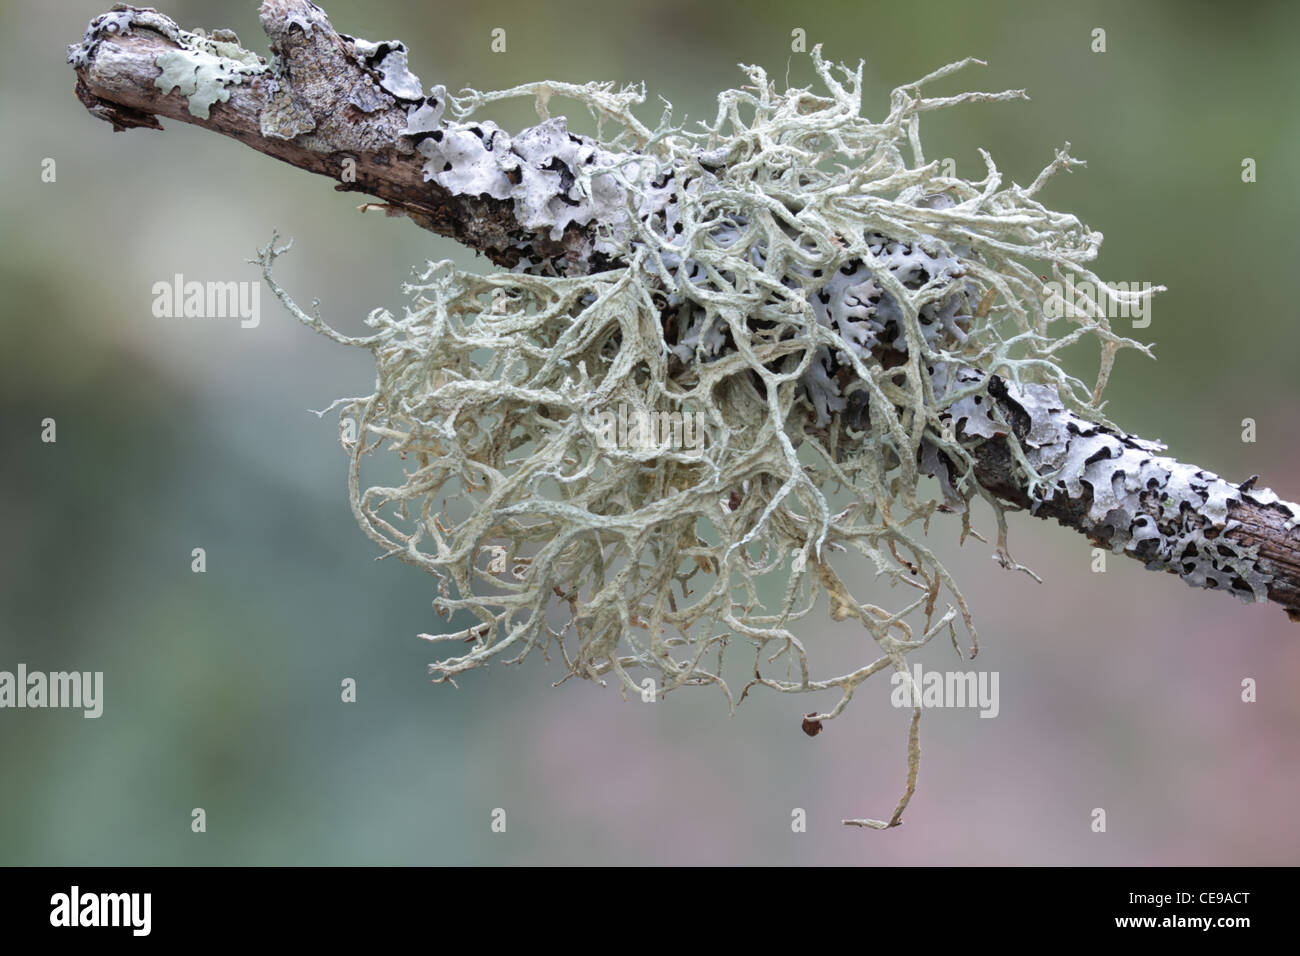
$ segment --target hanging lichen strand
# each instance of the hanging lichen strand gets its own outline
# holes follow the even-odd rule
[[[453,651],[430,667],[440,681],[496,660],[517,661],[535,649],[557,654],[574,676],[613,677],[637,695],[647,675],[661,694],[685,684],[715,684],[734,702],[723,673],[724,652],[750,648],[749,684],[790,693],[839,689],[840,700],[808,725],[834,718],[871,673],[904,667],[907,653],[963,625],[978,646],[968,606],[955,582],[922,539],[935,511],[959,511],[969,532],[970,436],[1005,435],[1031,489],[1045,485],[989,395],[990,383],[1051,385],[1063,407],[1099,420],[1097,402],[1118,348],[1140,345],[1110,330],[1104,301],[1132,302],[1088,271],[1102,237],[1035,199],[1053,174],[1076,163],[1063,150],[1030,187],[1006,186],[987,153],[983,180],[947,177],[922,155],[920,114],[953,104],[1016,99],[1020,92],[923,98],[921,87],[966,65],[954,64],[892,94],[890,114],[877,124],[861,116],[861,72],[831,67],[813,52],[823,91],[776,90],[761,69],[749,67],[749,86],[720,94],[716,120],[699,130],[643,127],[631,112],[644,95],[603,85],[535,84],[496,94],[434,95],[411,104],[407,131],[427,158],[426,176],[447,189],[513,200],[522,225],[560,237],[568,223],[601,223],[590,246],[547,258],[523,235],[519,271],[481,276],[432,262],[406,290],[415,300],[401,317],[376,309],[367,338],[344,337],[297,308],[271,278],[274,242],[260,253],[268,283],[297,316],[332,339],[372,350],[379,370],[374,395],[339,402],[354,514],[383,551],[429,571],[437,581],[436,609],[456,632],[423,636]],[[857,670],[837,676],[818,672],[813,613],[859,623],[877,646]],[[1041,308],[1044,282],[1029,262],[1103,290],[1062,332]],[[542,124],[512,137],[475,114],[509,95],[536,97]],[[1091,388],[1063,372],[1056,355],[1089,334],[1101,344],[1100,376]],[[599,141],[571,135],[547,104],[561,95],[588,107],[602,125]],[[369,487],[362,468],[381,449],[403,459],[401,484]],[[912,716],[907,790],[889,821],[845,821],[870,826],[897,825],[915,781],[917,709]],[[1009,566],[1001,508],[986,494],[999,519],[998,556]]]

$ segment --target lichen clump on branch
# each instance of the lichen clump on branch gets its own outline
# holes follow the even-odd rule
[[[1017,99],[1018,91],[926,98],[921,89],[967,64],[953,64],[893,93],[889,115],[877,123],[862,117],[861,72],[830,66],[813,52],[821,88],[778,91],[760,68],[748,67],[749,85],[720,94],[715,121],[688,131],[665,118],[650,130],[632,113],[644,94],[600,85],[534,84],[499,93],[434,94],[410,107],[408,132],[427,159],[426,177],[444,188],[510,200],[524,228],[559,239],[568,225],[595,225],[591,242],[552,256],[522,235],[517,271],[480,276],[432,262],[408,288],[415,301],[400,317],[376,309],[366,338],[347,338],[288,304],[305,321],[332,338],[372,350],[379,370],[374,394],[340,403],[353,509],[365,532],[388,553],[427,570],[437,579],[436,609],[457,631],[428,637],[455,650],[430,668],[441,681],[497,659],[515,661],[537,649],[556,654],[574,676],[615,679],[637,694],[648,675],[660,694],[686,684],[713,684],[736,701],[723,672],[725,651],[750,648],[747,683],[790,693],[838,689],[839,701],[813,721],[836,717],[861,682],[941,633],[975,630],[962,592],[922,538],[935,511],[956,511],[969,531],[971,437],[1016,436],[995,414],[987,377],[1053,386],[1070,409],[1093,416],[1117,349],[1138,345],[1111,330],[1100,302],[1077,303],[1066,332],[1050,327],[1036,262],[1123,299],[1086,269],[1102,237],[1035,198],[1053,174],[1076,163],[1063,149],[1030,187],[1006,185],[987,152],[982,180],[956,179],[922,154],[920,114],[949,105]],[[818,673],[807,619],[816,612],[860,623],[877,647],[861,668],[838,676]],[[536,99],[540,124],[512,137],[477,113],[509,95]],[[1101,345],[1100,378],[1087,386],[1063,372],[1057,354],[1086,335]],[[699,422],[697,441],[681,441],[679,429],[650,429],[651,440],[609,441],[612,416],[622,421]],[[575,136],[549,109],[558,96],[578,101],[600,121],[598,139]],[[362,470],[381,449],[404,459],[400,483],[369,487]],[[274,243],[261,256],[270,282],[270,272]]]

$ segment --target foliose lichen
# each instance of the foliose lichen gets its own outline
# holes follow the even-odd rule
[[[399,100],[418,101],[423,99],[423,91],[419,79],[408,69],[408,55],[405,45],[398,41],[390,41],[377,43],[357,38],[347,38],[352,40],[357,61],[361,66],[378,74],[379,78],[378,86]]]
[[[188,48],[159,54],[156,61],[161,73],[154,83],[165,95],[177,90],[187,98],[187,108],[192,115],[204,119],[209,119],[211,106],[215,103],[228,101],[231,96],[229,87],[243,83],[247,79],[265,73],[265,63],[250,54],[244,59],[236,59],[226,54],[232,49],[244,53],[237,45],[209,41],[191,34],[192,39],[186,41]]]
[[[80,42],[68,46],[67,62],[79,69],[86,66],[98,45],[106,38],[128,35],[136,25],[161,31],[166,31],[166,35],[173,35],[177,32],[173,21],[152,11],[144,11],[122,4],[115,4],[110,11],[100,15],[91,20]]]
[[[1065,409],[1054,389],[1039,384],[1008,388],[1008,399],[1028,415],[1029,425],[1022,442],[1030,465],[1044,480],[1037,484],[1038,503],[1059,494],[1089,502],[1083,527],[1094,539],[1106,542],[1114,553],[1127,552],[1143,561],[1148,569],[1171,571],[1191,586],[1229,591],[1245,602],[1265,602],[1271,576],[1259,570],[1257,548],[1241,545],[1228,534],[1241,525],[1229,516],[1230,504],[1246,501],[1287,512],[1289,528],[1300,519],[1300,509],[1266,489],[1253,489],[1250,482],[1236,486],[1209,472],[1158,454],[1164,446],[1090,422]]]
[[[229,101],[230,87],[266,74],[267,66],[263,59],[241,47],[236,34],[227,30],[214,30],[210,36],[200,31],[191,32],[179,29],[171,19],[149,8],[139,8],[117,3],[110,11],[93,19],[80,43],[71,45],[68,50],[68,62],[78,68],[84,67],[99,45],[108,38],[125,36],[138,31],[148,31],[171,40],[179,49],[166,51],[157,57],[156,63],[161,72],[154,85],[166,95],[177,89],[186,98],[189,113],[208,120],[213,103]]]

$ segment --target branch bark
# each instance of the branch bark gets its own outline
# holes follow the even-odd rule
[[[187,32],[156,11],[120,5],[92,21],[83,40],[68,49],[77,74],[76,95],[91,113],[121,130],[139,127],[161,129],[160,118],[174,119],[211,130],[299,168],[335,179],[335,190],[373,195],[424,228],[481,252],[498,265],[567,275],[620,265],[609,236],[620,228],[612,212],[622,201],[556,215],[524,214],[508,190],[523,175],[563,175],[600,149],[552,122],[521,133],[493,154],[496,131],[490,124],[455,131],[441,119],[447,93],[437,86],[427,95],[406,68],[406,50],[399,42],[375,44],[336,32],[322,10],[306,0],[263,0],[260,15],[274,58],[268,63],[241,48],[232,34]],[[926,469],[949,485],[971,478],[1001,502],[1074,529],[1098,545],[1143,561],[1149,568],[1176,573],[1190,584],[1229,591],[1248,601],[1272,600],[1300,621],[1300,507],[1254,487],[1254,477],[1236,486],[1205,470],[1159,456],[1159,446],[1068,413],[1052,388],[1019,386],[993,376],[988,391],[996,399],[997,413],[981,412],[982,428],[955,408],[951,416],[971,459],[966,463],[934,458]],[[479,157],[462,168],[430,172],[430,161],[451,154],[453,148]],[[458,146],[443,136],[478,137]]]

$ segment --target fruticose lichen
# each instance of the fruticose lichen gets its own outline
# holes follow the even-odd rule
[[[533,650],[558,653],[572,676],[615,679],[638,695],[648,674],[660,694],[691,683],[717,685],[732,701],[723,656],[741,644],[753,653],[745,684],[794,693],[838,690],[839,700],[812,723],[837,717],[864,679],[889,667],[907,675],[904,657],[939,634],[976,633],[965,598],[922,538],[935,511],[956,511],[969,532],[973,441],[1003,439],[1035,500],[1092,489],[1089,517],[1098,537],[1195,582],[1259,599],[1265,580],[1220,534],[1213,541],[1188,509],[1220,519],[1242,490],[1173,462],[1107,424],[1097,404],[1118,349],[1142,346],[1110,328],[1105,305],[1127,299],[1087,270],[1103,237],[1036,199],[1053,175],[1076,164],[1064,148],[1029,187],[1006,183],[986,152],[982,179],[951,177],[922,154],[919,116],[947,105],[1018,99],[1020,92],[928,98],[921,89],[966,65],[953,64],[893,93],[889,114],[877,123],[861,116],[861,74],[812,59],[823,90],[777,90],[760,68],[748,67],[749,86],[720,94],[715,121],[687,131],[668,114],[651,130],[633,114],[643,91],[543,82],[499,93],[415,96],[401,49],[358,42],[357,51],[409,105],[406,134],[426,158],[425,179],[456,195],[490,196],[511,203],[521,228],[517,271],[482,276],[433,262],[406,288],[414,303],[399,316],[377,309],[367,320],[374,334],[350,339],[300,311],[271,277],[274,242],[259,257],[273,289],[300,319],[337,341],[371,350],[379,372],[373,395],[341,401],[341,435],[351,460],[349,490],[356,519],[384,553],[428,570],[437,580],[436,610],[457,630],[425,637],[458,650],[430,667],[440,682],[496,660],[518,661]],[[818,607],[836,621],[857,621],[876,644],[877,657],[841,676],[817,674],[808,621]],[[697,446],[601,443],[602,422],[620,409],[629,416],[702,416],[705,435]],[[1063,332],[1045,313],[1041,262],[1055,279],[1090,280],[1100,292]],[[510,96],[534,97],[541,123],[512,136],[477,113]],[[1100,375],[1090,387],[1063,371],[1059,353],[1088,336],[1100,344]],[[578,101],[600,121],[597,139],[575,135],[548,107],[558,96]],[[382,447],[401,456],[406,466],[398,483],[369,486],[362,467]],[[908,595],[892,608],[853,595],[866,570]],[[912,718],[908,791],[887,823],[897,824],[915,782],[916,710]],[[986,493],[999,521],[998,557],[1009,567],[1001,505]]]

